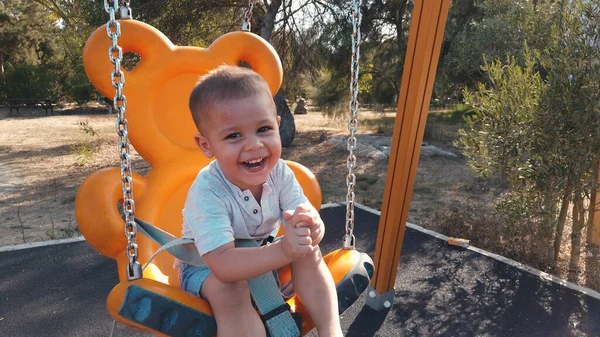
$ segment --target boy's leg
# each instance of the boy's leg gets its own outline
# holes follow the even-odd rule
[[[295,290],[298,295],[310,314],[314,322],[320,337],[337,337],[342,336],[338,311],[338,304],[337,295],[334,282],[330,272],[322,257],[321,250],[317,248],[313,253],[306,256],[293,262],[291,266],[292,272],[292,282]]]
[[[252,305],[249,289],[245,281],[233,283],[226,283],[222,282],[211,273],[202,284],[201,293],[202,298],[204,298],[210,303],[217,325],[217,337],[244,337],[242,336],[255,337],[266,336],[265,328],[257,312]]]

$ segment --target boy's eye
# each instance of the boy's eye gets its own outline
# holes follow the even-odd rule
[[[264,127],[260,127],[258,130],[259,133],[270,131],[272,128],[268,126],[262,126]]]
[[[240,136],[240,134],[238,133],[233,133],[228,135],[224,138],[227,139],[232,139],[239,138]]]

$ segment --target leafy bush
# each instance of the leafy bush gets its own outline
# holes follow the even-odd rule
[[[76,72],[67,78],[64,89],[64,94],[69,97],[78,104],[82,104],[88,102],[94,98],[95,90],[88,79],[82,68],[80,72]]]
[[[94,154],[94,152],[90,147],[90,146],[83,144],[78,144],[74,145],[71,145],[70,148],[71,151],[76,157],[77,164],[80,166],[84,166],[90,161]]]
[[[485,177],[499,171],[503,178],[512,179],[515,185],[520,178],[522,170],[530,166],[528,154],[531,148],[532,133],[536,130],[532,127],[540,98],[546,86],[536,69],[537,54],[528,52],[524,55],[525,61],[525,66],[520,66],[515,57],[509,57],[509,61],[505,64],[499,60],[486,64],[482,69],[489,76],[488,83],[478,83],[475,92],[464,89],[463,94],[465,105],[473,109],[472,113],[465,118],[467,128],[459,130],[460,139],[454,144],[462,149],[463,153],[468,159],[468,163],[476,174]]]
[[[98,135],[98,131],[91,125],[90,125],[88,121],[79,121],[78,124],[79,125],[81,130],[83,131],[88,135],[93,137]]]
[[[61,69],[55,65],[37,65],[21,63],[7,68],[4,83],[0,84],[0,97],[9,98],[49,98],[56,99],[63,98],[69,101],[74,101],[80,104],[93,100],[95,91],[87,77],[82,65],[76,66],[75,68]]]
[[[3,97],[12,98],[55,98],[59,96],[60,89],[58,80],[54,71],[42,65],[34,65],[22,63],[8,68],[6,72],[5,82],[0,88]]]

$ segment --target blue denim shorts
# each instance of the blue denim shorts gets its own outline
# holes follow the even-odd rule
[[[195,296],[202,298],[200,291],[205,280],[210,275],[211,271],[208,267],[197,267],[183,262],[179,270],[179,279],[181,288],[185,291]],[[291,280],[282,285],[280,283],[276,269],[273,273],[277,282],[280,287],[280,292],[285,299],[290,298],[295,294]]]
[[[195,296],[202,298],[200,291],[202,286],[204,282],[211,272],[211,270],[207,267],[197,267],[183,262],[179,270],[179,279],[181,288],[185,291]]]

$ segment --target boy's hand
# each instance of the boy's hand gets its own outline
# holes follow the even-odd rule
[[[311,235],[311,231],[309,227],[300,223],[293,223],[289,221],[294,217],[292,211],[286,211],[284,214],[285,234],[282,240],[282,246],[285,254],[293,260],[303,257],[313,251]]]
[[[311,235],[312,243],[313,246],[317,246],[321,241],[323,237],[325,232],[325,228],[323,222],[318,214],[317,213],[318,218],[315,220],[314,224],[310,227],[311,231]]]
[[[323,238],[325,229],[324,228],[324,224],[315,208],[308,204],[301,204],[296,208],[294,212],[288,211],[284,213],[284,219],[290,227],[308,227],[310,230],[310,235],[312,242],[312,246],[317,246]]]

